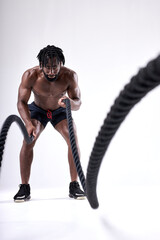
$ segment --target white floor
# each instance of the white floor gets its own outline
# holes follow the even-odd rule
[[[132,187],[114,187],[103,191],[99,190],[99,199],[100,207],[96,210],[92,210],[87,200],[75,200],[68,198],[66,190],[62,189],[50,189],[32,190],[32,200],[24,203],[14,203],[12,199],[15,192],[4,191],[0,193],[0,240],[7,240],[63,240],[81,239],[90,240],[160,240],[160,187],[145,187],[136,186]]]

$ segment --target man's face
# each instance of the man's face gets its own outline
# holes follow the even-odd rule
[[[45,67],[42,68],[44,75],[47,80],[51,82],[55,81],[58,77],[60,70],[61,64],[62,63],[58,62],[59,61],[55,58],[54,57],[52,62],[50,58],[48,61],[48,62]]]

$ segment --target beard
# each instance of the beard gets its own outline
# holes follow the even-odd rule
[[[53,82],[57,80],[58,76],[58,74],[56,74],[54,78],[50,78],[43,70],[43,73],[47,81],[48,79],[49,82]]]

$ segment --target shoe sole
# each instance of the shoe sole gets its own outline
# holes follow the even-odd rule
[[[71,194],[68,195],[70,196],[68,197],[73,198],[77,200],[82,200],[86,199],[86,196],[82,196],[76,197]]]
[[[14,202],[19,203],[26,202],[24,201],[28,201],[32,198],[30,196],[24,199],[14,199]]]

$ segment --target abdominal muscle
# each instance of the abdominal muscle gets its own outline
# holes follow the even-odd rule
[[[58,96],[46,96],[48,97],[44,96],[36,95],[34,91],[34,101],[36,105],[45,110],[55,110],[59,108],[61,106],[58,104],[58,100],[66,94],[61,94]]]

